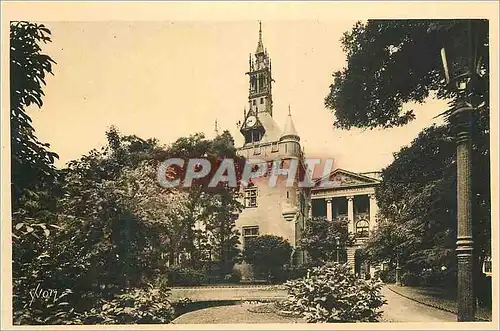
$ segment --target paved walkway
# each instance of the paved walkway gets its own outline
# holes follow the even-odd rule
[[[388,303],[382,307],[383,312],[383,322],[456,322],[457,318],[456,315],[451,313],[427,306],[413,301],[403,297],[389,290],[388,288],[384,287],[381,292],[385,297]]]
[[[305,323],[303,319],[283,317],[271,312],[265,313],[257,313],[247,310],[253,306],[247,303],[233,305],[207,308],[187,313],[177,318],[174,322],[176,324],[224,324],[247,323]],[[456,315],[451,313],[432,308],[405,298],[395,293],[384,287],[381,291],[388,303],[382,307],[383,315],[381,322],[456,322]],[[214,288],[192,289],[174,289],[172,294],[178,297],[190,297],[193,301],[212,300],[259,300],[258,295],[265,295],[265,297],[260,297],[260,300],[269,299],[279,299],[285,297],[286,292],[278,287],[254,287],[250,288],[240,287],[234,288]]]
[[[242,304],[207,308],[194,311],[182,315],[171,322],[174,324],[234,324],[277,323],[305,323],[305,320],[298,318],[290,318],[281,316],[271,312],[267,313],[262,313],[250,312],[248,309],[254,305],[244,303]]]

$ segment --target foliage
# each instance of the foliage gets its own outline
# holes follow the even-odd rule
[[[186,223],[193,225],[187,229],[186,237],[182,244],[183,248],[189,253],[191,267],[200,267],[203,257],[203,252],[210,251],[213,260],[219,261],[219,269],[222,275],[230,273],[235,263],[239,262],[242,254],[237,247],[239,243],[239,233],[234,227],[237,218],[242,209],[242,205],[239,200],[240,196],[239,187],[230,187],[227,182],[220,182],[216,187],[209,187],[209,181],[223,160],[227,159],[234,160],[236,175],[241,174],[239,168],[244,160],[237,155],[233,139],[227,130],[212,140],[206,140],[202,133],[180,138],[167,148],[161,158],[181,158],[186,160],[183,167],[175,170],[176,178],[184,179],[187,168],[187,158],[203,158],[209,160],[211,167],[210,173],[203,178],[195,179],[190,187],[183,187],[181,182],[182,192],[187,195],[186,202],[188,212],[185,215]],[[169,264],[177,264],[178,260],[172,259]]]
[[[380,276],[380,280],[384,282],[385,283],[395,283],[396,280],[395,275],[395,268],[391,267],[389,268],[385,268],[385,269],[380,271],[379,276]]]
[[[366,251],[372,260],[389,262],[394,265],[399,256],[403,269],[418,273],[425,269],[439,269],[443,266],[450,270],[456,270],[455,244],[456,240],[456,179],[455,148],[452,130],[449,125],[428,127],[414,140],[410,146],[404,147],[396,154],[394,162],[383,170],[381,183],[376,192],[377,200],[382,221],[375,232],[368,240]],[[489,151],[489,124],[477,116],[476,138],[472,153],[472,177],[479,179],[473,181],[473,206],[472,210],[475,259],[475,272],[479,275],[483,259],[491,252],[490,228],[491,224],[490,218]]]
[[[169,299],[169,290],[165,288],[158,288],[149,287],[145,288],[137,288],[128,290],[118,295],[111,300],[102,300],[97,307],[93,308],[82,316],[83,324],[162,324],[169,323],[174,317],[174,310]]]
[[[480,87],[478,91],[480,98],[486,102],[484,110],[489,109],[489,55],[488,20],[415,20],[369,20],[365,23],[357,22],[350,32],[345,32],[341,40],[347,59],[347,66],[333,74],[333,83],[324,104],[334,112],[336,119],[334,125],[340,128],[348,129],[352,127],[388,127],[405,125],[416,117],[413,110],[403,111],[403,104],[410,102],[423,103],[434,91],[437,98],[456,99],[456,93],[448,89],[445,83],[440,53],[442,46],[447,48],[449,65],[453,73],[459,67],[463,67],[469,55],[467,31],[471,22],[478,36],[478,44],[477,56],[482,58],[482,64],[480,68],[482,75]]]
[[[341,260],[345,260],[345,247],[352,245],[354,240],[353,236],[349,235],[347,225],[348,227],[348,220],[338,220],[328,221],[326,217],[315,217],[308,221],[303,235],[300,240],[300,247],[306,251],[313,262],[320,262],[335,261],[337,249],[340,249],[340,256]],[[339,239],[339,247],[337,247],[336,238],[337,236]]]
[[[71,245],[67,245],[60,251],[59,258],[65,262],[66,258],[76,265],[84,266],[83,273],[77,274],[78,286],[86,285],[81,290],[90,290],[104,285],[107,291],[115,292],[121,288],[140,284],[149,271],[158,270],[162,265],[162,251],[161,240],[157,222],[152,216],[161,208],[164,215],[176,206],[173,200],[169,200],[169,208],[152,204],[144,206],[144,192],[156,193],[156,184],[152,178],[156,173],[151,159],[158,147],[156,141],[143,139],[133,136],[121,136],[114,127],[107,132],[108,144],[100,151],[94,150],[79,160],[72,161],[64,171],[64,197],[60,201],[60,217],[65,224]],[[156,197],[151,193],[151,200],[156,201]]]
[[[288,300],[284,303],[289,310],[300,315],[308,321],[313,323],[324,322],[376,322],[381,315],[379,309],[386,302],[380,292],[382,283],[362,280],[356,277],[347,265],[334,263],[318,267],[312,268],[304,278],[285,283],[288,293]]]
[[[308,271],[312,266],[308,264],[304,264],[300,265],[286,265],[282,267],[278,272],[277,270],[275,277],[276,277],[275,281],[280,283],[283,282],[290,280],[294,280],[300,278],[302,278],[306,276]]]
[[[243,255],[244,260],[255,268],[258,273],[262,273],[268,277],[274,277],[284,265],[290,262],[292,248],[288,241],[279,236],[269,235],[263,235],[251,239],[246,243]]]
[[[473,90],[474,104],[485,103],[473,113],[471,122],[472,148],[472,211],[475,260],[474,264],[476,288],[481,288],[480,271],[485,256],[490,254],[491,236],[490,230],[489,101],[489,24],[487,20],[370,20],[365,23],[357,23],[352,30],[344,34],[342,41],[347,58],[347,66],[342,70],[334,73],[334,80],[324,104],[335,112],[337,127],[348,129],[352,127],[383,128],[404,125],[416,117],[412,110],[404,111],[403,105],[410,102],[423,103],[430,96],[450,100],[448,109],[442,114],[449,115],[463,96],[445,84],[440,52],[442,47],[446,48],[448,64],[452,78],[472,63],[479,74],[469,84]],[[399,256],[406,271],[419,274],[421,270],[445,267],[454,271],[456,262],[454,251],[456,238],[456,202],[455,123],[453,117],[446,117],[446,125],[427,128],[407,147],[396,153],[394,162],[383,171],[383,181],[377,191],[377,200],[382,218],[388,220],[370,239],[367,251],[374,260],[388,260],[392,265]],[[469,43],[471,33],[475,35],[476,48],[473,55]]]
[[[42,108],[44,92],[41,87],[46,84],[45,78],[48,73],[53,74],[52,68],[53,60],[47,55],[42,53],[40,44],[51,42],[50,31],[42,24],[15,21],[10,23],[10,114],[11,136],[11,158],[12,204],[14,212],[22,207],[29,208],[26,204],[31,202],[31,208],[37,202],[49,204],[50,194],[47,190],[56,178],[56,170],[53,164],[58,155],[48,149],[49,145],[38,140],[30,117],[27,113],[27,108],[33,105]]]
[[[200,270],[197,270],[189,268],[183,268],[178,266],[176,267],[172,267],[167,269],[166,273],[168,278],[168,283],[171,285],[178,285],[189,286],[202,284],[205,280],[206,276],[204,272]]]
[[[67,296],[71,295],[71,290],[67,289],[61,293],[45,290],[38,285],[38,286],[31,289],[29,297],[24,297],[14,298],[17,308],[16,306],[13,312],[13,316],[14,324],[22,325],[23,324],[37,325],[46,324],[72,324],[80,319],[74,308],[69,304]],[[24,303],[20,308],[18,304],[20,301]]]
[[[180,139],[167,148],[160,146],[156,139],[143,139],[134,135],[122,135],[113,126],[106,132],[107,144],[99,150],[95,149],[77,160],[71,161],[63,170],[55,170],[53,163],[57,155],[49,150],[49,145],[38,141],[26,109],[33,105],[41,107],[46,74],[52,72],[53,59],[43,53],[40,44],[50,42],[50,31],[43,25],[26,22],[11,22],[11,69],[12,195],[14,321],[22,324],[81,323],[91,308],[101,301],[110,301],[107,310],[93,320],[105,323],[123,320],[148,323],[162,322],[161,316],[154,317],[128,309],[125,314],[120,313],[125,299],[144,305],[155,305],[140,288],[152,280],[162,285],[160,274],[164,275],[167,265],[178,265],[180,254],[188,252],[193,266],[202,261],[202,249],[211,249],[223,275],[229,274],[240,253],[237,248],[239,233],[233,230],[235,219],[241,208],[238,198],[238,188],[231,188],[222,183],[213,189],[198,183],[188,190],[162,188],[157,181],[157,165],[167,157],[207,157],[219,163],[225,158],[238,159],[231,135],[227,131],[213,140],[207,140],[200,134]],[[36,285],[56,293],[66,293],[64,304],[38,306],[30,304],[30,292]],[[177,174],[170,169],[166,176],[173,178]],[[137,288],[124,294],[123,289]],[[153,308],[152,313],[164,313]],[[196,271],[196,276],[199,282],[200,272]]]

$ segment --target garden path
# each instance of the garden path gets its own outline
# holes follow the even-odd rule
[[[271,312],[263,313],[252,312],[247,309],[252,306],[246,303],[227,306],[211,307],[190,312],[178,317],[173,323],[178,324],[226,324],[249,323],[305,323],[300,319],[283,317]],[[409,300],[395,293],[384,287],[382,292],[387,301],[387,305],[382,306],[383,316],[381,322],[456,322],[456,315]],[[247,300],[258,300],[257,295],[265,294],[265,299],[277,299],[285,297],[283,290],[278,287],[273,287],[269,286],[267,287],[207,288],[193,288],[181,290],[174,290],[173,293],[178,296],[190,297],[196,301],[205,300],[228,300],[232,299]]]

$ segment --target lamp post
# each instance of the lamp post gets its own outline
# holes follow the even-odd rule
[[[401,270],[399,258],[399,254],[398,253],[396,261],[395,278],[396,285],[402,286],[401,285],[401,279],[400,270]]]
[[[336,262],[339,263],[340,261],[339,257],[340,241],[340,237],[338,236],[335,237],[336,245]]]
[[[447,85],[451,92],[456,95],[456,102],[449,117],[456,131],[457,192],[457,243],[456,251],[458,270],[457,281],[458,321],[474,321],[473,262],[473,240],[471,207],[472,203],[471,184],[471,139],[470,134],[473,109],[481,106],[480,99],[478,100],[476,92],[477,85],[480,81],[481,58],[477,56],[477,42],[475,25],[477,22],[468,19],[467,24],[468,52],[467,65],[460,66],[455,64],[460,62],[460,58],[453,59],[455,66],[448,66],[447,56],[445,47],[441,49],[441,56]]]

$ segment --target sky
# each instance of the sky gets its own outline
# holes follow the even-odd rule
[[[61,156],[55,165],[59,167],[105,144],[105,131],[113,124],[124,134],[135,134],[143,138],[156,138],[166,145],[183,136],[203,131],[210,139],[214,134],[214,121],[218,120],[219,130],[229,129],[239,146],[244,142],[235,123],[243,119],[243,109],[247,103],[248,83],[247,73],[249,53],[254,53],[258,39],[258,20],[212,22],[197,21],[170,21],[48,22],[44,24],[52,31],[52,43],[45,45],[42,49],[55,60],[54,76],[48,77],[43,108],[29,108],[37,135],[41,141],[51,143],[51,149]],[[432,99],[421,105],[410,104],[404,107],[415,109],[417,119],[403,127],[381,130],[358,129],[344,130],[333,128],[333,115],[324,105],[324,98],[328,94],[333,72],[342,68],[347,61],[339,40],[343,33],[354,25],[355,20],[345,18],[327,21],[309,20],[278,20],[262,21],[263,41],[272,61],[273,76],[276,81],[273,86],[274,119],[283,128],[289,107],[307,157],[318,156],[335,159],[335,167],[355,172],[379,171],[393,161],[393,153],[411,142],[423,128],[442,120],[433,118],[446,107],[445,102]]]

